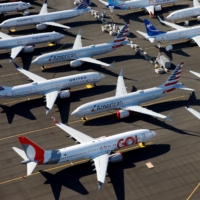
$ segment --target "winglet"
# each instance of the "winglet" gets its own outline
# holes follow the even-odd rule
[[[120,72],[119,76],[123,76],[123,69],[121,69]]]
[[[103,184],[102,182],[98,181],[98,190],[100,190],[102,188]]]
[[[158,16],[157,16],[159,21],[162,23],[164,21]]]
[[[46,116],[50,111],[50,110],[47,106],[46,109]]]
[[[54,124],[58,124],[59,122],[52,116],[51,118],[53,119],[54,123]]]
[[[13,58],[11,56],[9,62],[10,64],[13,60]]]
[[[14,66],[18,69],[20,69],[20,67],[14,62],[13,61]]]
[[[169,121],[172,121],[170,117],[173,112],[171,112],[165,119]]]
[[[114,65],[112,65],[116,62],[114,61],[110,64],[109,68],[110,67],[114,69]]]

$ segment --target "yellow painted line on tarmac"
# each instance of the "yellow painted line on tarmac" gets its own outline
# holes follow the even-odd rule
[[[192,192],[188,197],[186,200],[189,200],[198,188],[200,185],[200,183],[198,183],[198,184]]]
[[[32,133],[41,131],[46,130],[57,127],[55,126],[51,126],[49,127],[43,128],[31,131],[18,134],[2,138],[0,138],[0,141],[16,137],[23,135],[26,135]],[[185,97],[184,94],[183,96],[179,96],[163,100],[155,102],[154,102],[147,104],[142,104],[142,106],[147,106],[154,105],[160,103],[169,101],[182,98]],[[94,119],[107,116],[112,115],[116,112],[109,112],[111,113],[107,113],[103,114],[88,118],[88,120]],[[68,124],[68,125],[76,123],[82,122],[81,118],[80,120],[78,120],[66,123]]]
[[[64,165],[59,166],[47,169],[48,170],[43,170],[41,171],[47,172],[52,171],[57,169],[61,169],[62,168],[71,166],[81,164],[89,161],[91,159],[85,159],[83,160],[82,160],[74,162],[68,163]],[[6,181],[0,182],[0,186],[1,185],[15,181],[22,179],[25,179],[30,177],[33,176],[40,174],[40,172],[35,172],[28,176],[24,175],[26,176],[23,176],[11,179]],[[127,148],[120,150],[120,149],[115,152],[125,152],[140,148],[139,146],[134,146],[132,147]],[[147,143],[146,144],[146,145],[150,145],[153,143],[151,142]]]

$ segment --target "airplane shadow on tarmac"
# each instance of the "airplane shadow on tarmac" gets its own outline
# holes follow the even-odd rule
[[[133,126],[135,122],[139,120],[145,121],[149,123],[165,129],[168,129],[172,131],[180,134],[184,134],[192,136],[200,137],[200,133],[193,133],[189,130],[182,130],[171,125],[170,126],[170,122],[166,121],[165,123],[162,119],[157,119],[153,117],[146,115],[137,113],[133,113],[136,115],[130,115],[132,116],[122,119],[115,119],[117,118],[113,114],[106,116],[98,117],[94,119],[90,119],[83,124],[86,126],[103,126],[122,122],[127,123],[133,124]],[[149,106],[147,108],[156,112],[160,113],[168,111],[168,114],[175,109],[179,108],[186,109],[184,108],[187,104],[187,100],[176,100],[178,101],[164,102]],[[195,105],[200,105],[200,100],[196,99],[195,93],[191,93],[193,94],[190,97],[190,106]],[[173,119],[173,112],[171,116],[172,121]],[[113,111],[109,111],[113,113],[115,112]],[[142,128],[146,128],[144,127],[139,127]]]
[[[144,148],[137,149],[127,152],[123,153],[124,160],[122,162],[114,164],[109,164],[107,172],[110,179],[110,181],[106,180],[105,184],[101,190],[104,190],[104,187],[106,187],[106,184],[112,184],[116,195],[117,200],[125,200],[125,193],[124,182],[127,182],[124,179],[124,170],[136,167],[133,163],[135,163],[147,160],[164,154],[170,151],[170,145],[166,144],[160,144],[156,145],[154,144]],[[81,178],[90,175],[94,175],[96,179],[96,173],[92,171],[94,167],[92,167],[90,162],[81,164],[69,167],[60,171],[55,174],[52,174],[46,171],[40,171],[46,180],[44,183],[46,185],[50,185],[54,196],[55,200],[59,200],[61,193],[62,187],[65,187],[74,191],[82,195],[86,195],[90,192],[84,187],[80,181]],[[97,194],[97,198],[101,192],[101,191]],[[95,182],[97,191],[97,181],[96,184]]]
[[[80,98],[85,98],[97,95],[104,93],[109,92],[115,89],[116,85],[111,85],[107,86],[100,86],[94,87],[90,89],[84,89],[79,91],[75,91],[71,93],[72,97],[64,99],[61,99],[58,97],[55,103],[56,104],[58,108],[58,112],[60,112],[61,120],[64,123],[68,122],[68,118],[70,114],[69,112],[70,110],[70,103],[73,102],[80,101]],[[9,124],[13,123],[14,116],[17,115],[21,116],[30,120],[36,120],[36,117],[31,113],[31,109],[42,107],[41,109],[43,109],[45,116],[45,106],[46,104],[43,97],[37,99],[33,99],[11,105],[11,106],[0,104],[1,109],[2,109],[1,113],[5,113]],[[28,99],[28,97],[24,97],[26,98]]]

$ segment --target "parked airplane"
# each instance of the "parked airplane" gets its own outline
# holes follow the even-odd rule
[[[194,108],[189,107],[189,106],[188,104],[185,108],[193,115],[200,120],[200,113],[193,109]],[[200,73],[194,72],[195,71],[190,71],[191,73],[200,78]]]
[[[4,86],[0,86],[0,97],[7,98],[13,98],[27,96],[39,94],[40,95],[45,95],[46,99],[46,114],[48,114],[52,108],[58,96],[61,98],[66,98],[70,97],[70,90],[69,88],[76,86],[83,85],[91,83],[95,83],[94,84],[98,82],[105,77],[104,75],[96,72],[91,72],[74,75],[58,78],[48,80],[33,73],[25,70],[21,68],[15,63],[14,64],[18,71],[19,71],[35,82],[32,83],[10,87]]]
[[[144,20],[147,33],[141,32],[142,31],[137,31],[138,33],[142,35],[148,40],[152,43],[156,41],[157,42],[165,42],[170,41],[187,39],[196,42],[199,47],[200,47],[200,26],[198,26],[187,28],[165,21],[164,21],[159,17],[158,17],[161,23],[163,23],[177,29],[177,30],[170,31],[166,32],[158,30],[151,22],[147,19]]]
[[[56,125],[69,134],[70,138],[74,138],[74,139],[81,144],[73,146],[55,150],[46,150],[36,144],[24,136],[19,136],[18,139],[22,146],[23,150],[16,147],[12,147],[15,152],[23,159],[22,164],[27,164],[27,175],[31,174],[37,165],[48,164],[55,164],[67,162],[71,162],[82,159],[91,159],[94,163],[95,168],[97,175],[98,187],[99,191],[105,182],[107,170],[108,163],[114,163],[122,161],[123,159],[122,153],[111,153],[112,151],[117,150],[126,146],[134,145],[135,144],[144,143],[148,141],[156,135],[156,132],[145,129],[135,130],[122,133],[107,137],[105,136],[97,138],[93,138],[66,125],[59,122],[54,119]]]
[[[49,13],[48,14],[47,5],[47,0],[45,0],[45,2],[42,7],[39,14],[35,15],[27,16],[23,17],[19,17],[11,19],[6,20],[0,24],[0,27],[3,28],[8,29],[21,26],[34,25],[36,25],[36,29],[39,30],[43,30],[47,28],[48,25],[53,26],[70,29],[70,27],[57,23],[56,22],[56,21],[63,20],[76,17],[77,16],[84,14],[84,13],[89,11],[90,9],[88,6],[88,0],[83,0],[80,5],[75,8],[70,10],[60,11]]]
[[[9,12],[15,11],[20,12],[22,12],[26,10],[31,6],[30,3],[26,3],[21,1],[17,2],[7,3],[0,3],[0,14],[4,14],[2,15],[6,16],[6,13]]]
[[[200,4],[198,0],[193,0],[193,6],[195,7],[182,9],[176,11],[169,14],[166,18],[167,19],[174,22],[178,20],[186,19],[189,18],[193,17],[197,17],[197,21],[200,21]]]
[[[131,114],[132,111],[164,119],[171,121],[171,119],[167,116],[157,113],[146,108],[141,107],[140,104],[148,101],[156,99],[176,89],[193,90],[189,88],[184,87],[181,83],[178,83],[182,69],[184,63],[180,63],[169,77],[166,82],[159,86],[145,90],[141,90],[134,92],[128,94],[124,82],[123,76],[121,71],[117,83],[116,94],[115,96],[87,103],[79,107],[70,114],[72,115],[82,117],[85,121],[87,115],[91,115],[102,112],[110,110],[116,110],[116,117],[120,119],[127,117]]]
[[[149,13],[152,18],[153,16],[155,11],[161,11],[162,9],[162,5],[165,4],[174,3],[178,0],[132,0],[128,1],[112,0],[108,0],[108,2],[102,1],[104,0],[98,0],[101,2],[108,8],[113,9],[127,10],[134,9],[144,9]]]
[[[120,47],[130,43],[129,42],[126,38],[129,26],[129,22],[124,25],[124,26],[114,40],[111,41],[106,43],[96,45],[92,45],[84,47],[82,47],[81,34],[81,29],[79,32],[76,38],[72,49],[68,50],[64,50],[56,52],[54,52],[42,55],[33,60],[32,63],[33,64],[41,65],[55,63],[70,60],[70,66],[73,67],[77,67],[81,66],[84,62],[87,62],[110,67],[113,68],[113,64],[108,64],[98,60],[91,58],[94,56],[104,54],[115,50],[119,47]]]
[[[61,40],[61,39],[66,36],[55,31],[53,32],[42,33],[29,35],[16,37],[12,37],[8,35],[1,32],[0,33],[0,37],[4,39],[1,39],[0,42],[0,49],[11,49],[11,53],[10,60],[11,61],[16,58],[17,55],[22,51],[26,53],[29,53],[34,51],[34,46],[32,45],[48,42],[57,42]]]

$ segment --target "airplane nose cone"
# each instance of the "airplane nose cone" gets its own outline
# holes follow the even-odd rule
[[[165,18],[168,20],[170,20],[171,16],[169,15]]]
[[[105,75],[101,74],[101,79],[105,78]]]
[[[74,110],[71,114],[73,116],[77,116],[78,112],[78,110]]]
[[[33,64],[37,64],[37,59],[36,59],[31,62]]]

